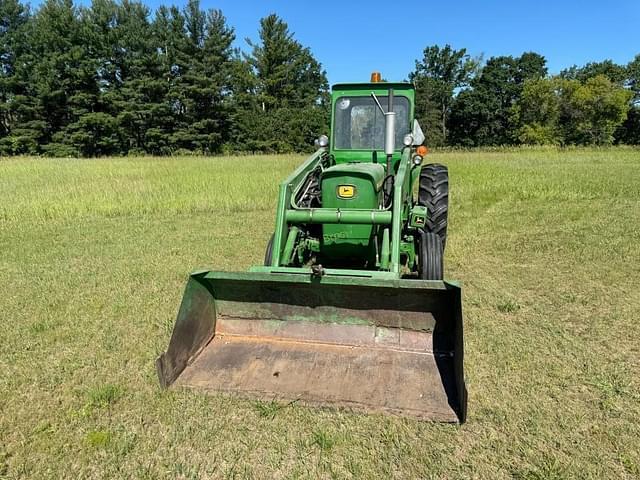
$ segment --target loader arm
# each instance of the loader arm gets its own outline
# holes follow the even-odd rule
[[[325,154],[326,156],[326,149],[320,148],[310,156],[291,174],[281,183],[279,189],[276,213],[276,223],[275,227],[272,254],[272,266],[280,266],[281,256],[287,236],[288,229],[286,218],[286,212],[291,204],[292,195],[308,174],[316,168]]]

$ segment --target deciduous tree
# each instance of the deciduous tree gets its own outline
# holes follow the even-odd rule
[[[415,70],[409,74],[409,79],[415,86],[417,95],[416,102],[416,115],[422,126],[429,144],[435,146],[446,144],[448,135],[447,125],[455,95],[462,89],[469,86],[471,80],[477,72],[480,60],[469,56],[465,49],[455,50],[448,44],[441,48],[435,44],[424,49],[423,58],[415,61]]]

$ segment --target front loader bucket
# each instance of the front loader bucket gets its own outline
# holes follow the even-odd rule
[[[297,274],[200,272],[192,274],[188,282],[168,349],[156,361],[161,386],[167,387],[173,384],[270,400],[277,399],[413,416],[421,419],[450,422],[464,422],[466,414],[466,392],[463,374],[463,351],[461,297],[459,286],[440,281],[396,280],[330,276],[316,277]]]

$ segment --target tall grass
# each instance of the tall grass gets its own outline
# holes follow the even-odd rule
[[[582,478],[640,478],[640,347],[640,274],[640,155],[633,149],[580,150],[534,149],[513,151],[435,153],[427,159],[449,165],[451,187],[450,225],[446,256],[446,277],[463,281],[465,332],[465,368],[470,397],[468,423],[460,427],[423,423],[408,419],[313,408],[178,391],[159,391],[153,359],[166,348],[188,271],[201,267],[240,271],[261,261],[273,225],[277,183],[303,159],[295,156],[277,157],[64,160],[20,158],[0,160],[0,478]]]
[[[273,206],[264,199],[274,197],[283,172],[294,167],[300,160],[299,156],[278,156],[278,166],[274,168],[274,157],[259,156],[209,158],[197,157],[94,159],[66,159],[62,160],[17,158],[2,162],[1,166],[3,174],[0,178],[0,197],[10,200],[0,204],[0,218],[9,221],[23,221],[25,217],[35,221],[89,217],[143,216],[158,213],[231,213],[269,209]]]

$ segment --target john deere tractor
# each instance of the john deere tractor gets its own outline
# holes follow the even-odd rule
[[[379,82],[379,74],[374,74],[370,83],[335,84],[332,89],[331,133],[316,140],[317,150],[280,184],[274,233],[267,245],[264,265],[252,267],[247,273],[197,271],[190,276],[167,352],[158,357],[157,366],[161,386],[167,387],[173,384],[238,395],[399,414],[440,421],[463,422],[466,415],[466,392],[463,370],[461,292],[456,283],[443,281],[443,252],[447,236],[448,174],[446,166],[425,163],[424,135],[414,116],[415,92],[412,84]]]

